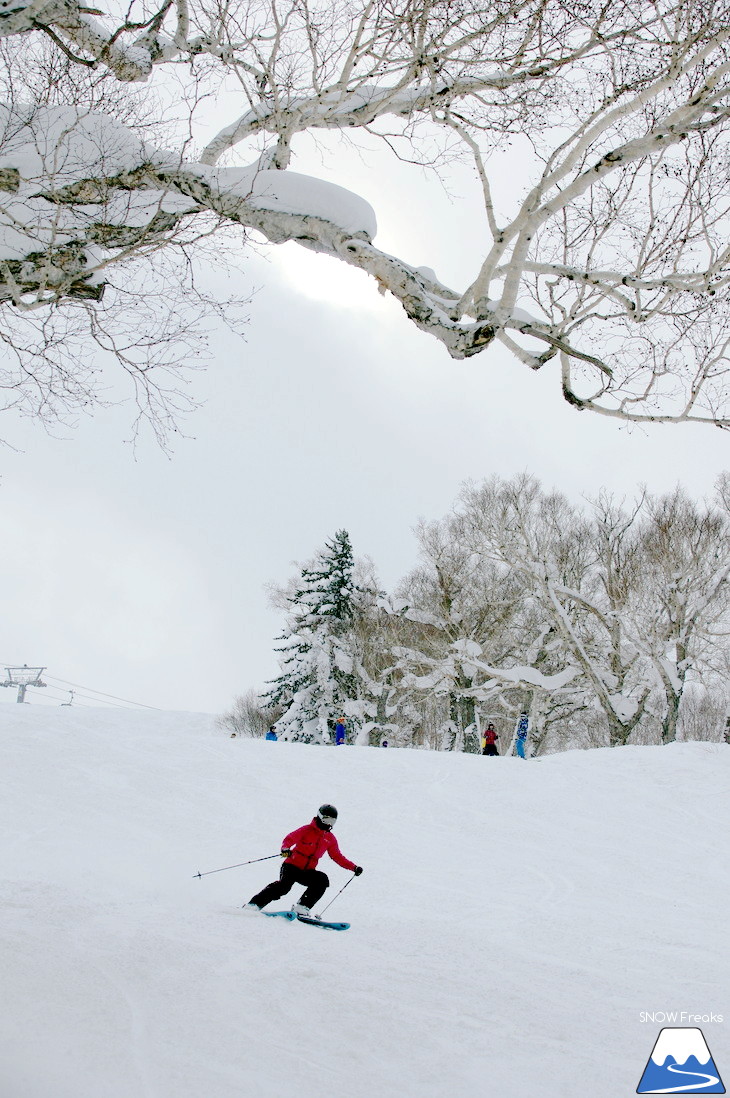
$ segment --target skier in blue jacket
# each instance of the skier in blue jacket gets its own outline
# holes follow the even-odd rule
[[[518,723],[516,739],[516,752],[519,757],[524,759],[526,756],[525,752],[529,723],[528,713],[522,712]]]

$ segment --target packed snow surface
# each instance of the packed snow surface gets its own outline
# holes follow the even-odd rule
[[[528,761],[423,751],[320,747],[228,738],[208,716],[7,705],[0,707],[1,780],[0,945],[0,1095],[4,1098],[290,1098],[617,1098],[633,1095],[662,1024],[642,1021],[642,1012],[675,1010],[716,1017],[702,1027],[719,1069],[730,1075],[727,843],[730,795],[730,748],[720,743],[566,753]],[[278,859],[197,879],[194,874],[278,852],[283,835],[310,819],[322,802],[333,802],[341,812],[336,831],[343,853],[366,869],[359,879],[329,862],[331,886],[323,904],[350,881],[327,915],[352,922],[350,931],[337,933],[241,912],[241,905],[278,873]]]

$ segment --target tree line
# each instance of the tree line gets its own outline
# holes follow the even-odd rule
[[[420,560],[390,594],[382,589],[371,561],[355,558],[348,533],[342,529],[273,597],[287,618],[277,649],[281,672],[263,693],[244,696],[223,720],[233,729],[255,734],[273,723],[282,738],[329,743],[335,719],[346,716],[350,741],[478,752],[483,725],[491,720],[500,735],[501,753],[512,751],[516,722],[523,712],[529,716],[529,753],[536,754],[569,748],[671,742],[677,739],[720,739],[729,707],[730,635],[730,475],[724,473],[712,501],[696,502],[680,486],[661,496],[644,490],[630,503],[602,491],[579,507],[529,474],[465,484],[448,515],[416,526]]]

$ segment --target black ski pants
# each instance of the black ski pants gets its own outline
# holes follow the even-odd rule
[[[315,869],[306,869],[298,868],[290,864],[284,863],[281,868],[279,880],[269,884],[248,902],[262,908],[272,901],[280,899],[289,892],[296,883],[306,885],[306,889],[302,896],[300,901],[304,906],[311,908],[320,900],[329,885],[329,879],[325,873]]]

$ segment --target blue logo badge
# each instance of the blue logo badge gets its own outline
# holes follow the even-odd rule
[[[648,1061],[637,1090],[637,1094],[726,1094],[725,1088],[702,1032],[699,1028],[667,1028],[661,1030]]]

